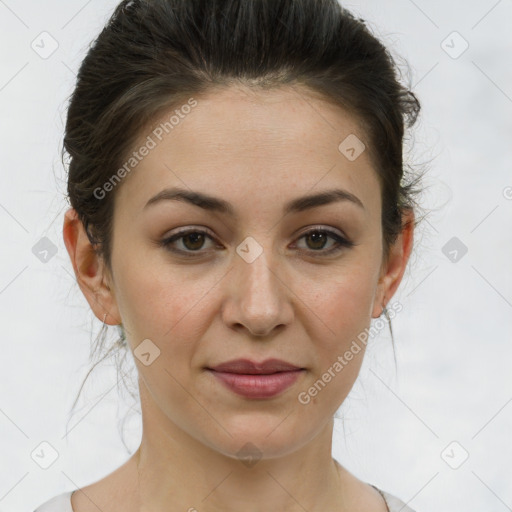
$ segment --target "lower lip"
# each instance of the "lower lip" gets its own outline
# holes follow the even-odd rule
[[[269,398],[275,396],[294,384],[304,370],[288,371],[265,375],[260,374],[256,375],[227,373],[228,372],[219,372],[212,370],[208,370],[227,387],[235,393],[248,398]]]

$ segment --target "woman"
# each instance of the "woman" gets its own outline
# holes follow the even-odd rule
[[[331,457],[333,417],[355,383],[365,352],[365,334],[371,321],[385,313],[401,281],[413,246],[415,182],[405,183],[402,150],[404,128],[413,124],[421,106],[415,96],[399,83],[393,58],[367,28],[333,0],[137,0],[121,2],[83,61],[69,106],[64,145],[70,157],[68,187],[71,208],[65,214],[63,236],[79,285],[96,316],[106,324],[119,326],[137,365],[143,429],[140,446],[124,465],[94,484],[57,496],[38,508],[36,512],[143,511],[185,510],[210,512],[219,510],[376,512],[413,510],[398,498],[356,477]]]

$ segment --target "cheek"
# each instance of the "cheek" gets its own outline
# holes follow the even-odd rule
[[[310,377],[300,389],[299,402],[305,405],[304,414],[311,418],[312,411],[322,410],[321,416],[325,417],[332,416],[345,400],[357,379],[363,361],[366,345],[366,330],[370,324],[370,308],[372,301],[373,284],[368,278],[354,272],[337,278],[336,282],[332,281],[320,291],[310,296],[311,309],[314,313],[315,323],[318,327],[315,337],[315,363]]]
[[[171,265],[162,265],[155,256],[160,251],[150,251],[131,252],[118,257],[115,263],[116,267],[116,298],[124,324],[133,328],[130,332],[147,337],[155,336],[160,337],[167,331],[173,328],[199,298],[201,291],[198,286],[187,277],[187,271],[178,269],[171,271]]]
[[[311,378],[306,386],[312,386],[303,389],[313,404],[327,408],[329,413],[334,413],[345,399],[357,379],[363,360],[368,339],[367,334],[370,324],[375,285],[370,266],[348,266],[338,270],[330,280],[316,281],[318,286],[305,302],[309,305],[310,315],[314,314],[315,324],[319,327],[314,336],[316,358]]]
[[[180,362],[189,360],[193,357],[198,342],[203,338],[211,320],[209,306],[212,300],[213,292],[222,276],[210,273],[198,275],[188,269],[177,267],[150,265],[141,257],[128,262],[119,261],[117,274],[118,302],[120,312],[133,352],[143,339],[150,339],[160,350],[159,359],[176,377],[189,366]]]
[[[140,375],[156,401],[165,409],[172,403],[173,410],[194,410],[189,395],[183,388],[190,389],[190,363],[197,349],[197,344],[203,337],[208,321],[207,313],[204,308],[207,302],[208,292],[215,284],[215,279],[211,283],[200,281],[194,282],[184,270],[175,270],[171,273],[168,268],[153,268],[148,272],[148,264],[135,264],[131,263],[129,272],[119,267],[118,280],[120,312],[127,330],[132,353]],[[136,357],[142,351],[137,347],[148,338],[157,348],[149,345],[157,356],[148,366]]]
[[[353,269],[347,270],[346,272],[337,274],[335,278],[331,278],[308,297],[309,306],[319,320],[324,325],[328,335],[325,339],[331,348],[357,336],[370,323],[371,313],[375,290],[375,284],[368,271]]]

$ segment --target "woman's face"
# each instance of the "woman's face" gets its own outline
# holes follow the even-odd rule
[[[230,88],[189,103],[194,107],[179,109],[168,134],[162,127],[175,111],[169,112],[140,136],[140,162],[117,184],[113,231],[110,285],[115,314],[123,324],[139,371],[141,391],[149,399],[142,413],[183,430],[203,444],[234,458],[243,446],[250,446],[270,458],[292,452],[312,439],[324,429],[353,386],[361,366],[365,345],[357,338],[381,312],[400,282],[404,267],[396,267],[391,277],[382,266],[381,190],[367,150],[356,144],[358,139],[369,144],[354,118],[298,88],[260,92]],[[258,362],[271,358],[281,359],[303,369],[289,387],[271,396],[243,396],[229,387],[208,368],[240,357]],[[168,188],[215,198],[198,205],[184,199],[154,198]],[[308,202],[305,198],[329,191],[330,200]],[[344,356],[355,340],[361,348],[349,361]],[[164,245],[165,240],[186,229],[192,232]],[[357,198],[353,200],[330,193],[337,188]],[[354,245],[338,243],[337,235]]]

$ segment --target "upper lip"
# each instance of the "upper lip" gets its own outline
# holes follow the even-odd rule
[[[208,368],[211,370],[222,372],[241,374],[270,374],[279,372],[299,370],[303,369],[285,361],[277,359],[268,359],[261,362],[257,362],[246,359],[236,359]]]

